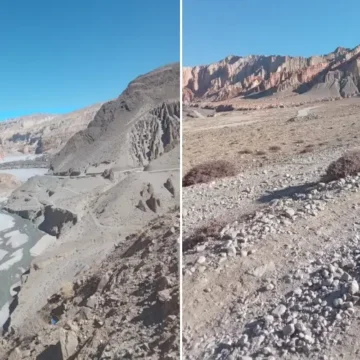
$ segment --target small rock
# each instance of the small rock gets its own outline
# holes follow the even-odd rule
[[[281,304],[275,308],[272,313],[275,317],[280,317],[285,313],[287,309],[285,305]]]
[[[334,299],[333,304],[335,307],[340,307],[343,303],[343,299],[339,298],[335,298],[337,299]]]
[[[300,296],[302,295],[302,289],[300,288],[296,288],[298,289],[295,289],[293,293],[295,294],[293,295]]]
[[[243,334],[239,340],[240,345],[242,346],[246,346],[248,343],[248,337],[245,333],[244,336]]]
[[[266,284],[265,289],[268,291],[270,291],[274,289],[275,288],[274,284],[270,283],[268,284]]]
[[[354,279],[351,283],[349,288],[349,292],[352,294],[355,294],[359,292],[359,286],[358,282]]]
[[[171,290],[169,289],[164,289],[166,290],[159,291],[158,294],[158,298],[160,302],[165,303],[171,301],[172,296],[171,295]]]
[[[290,219],[294,217],[296,212],[295,211],[295,210],[291,208],[287,208],[286,210],[285,208],[284,215],[289,218],[290,218]]]
[[[199,245],[198,247],[197,245],[196,251],[198,252],[202,252],[206,249],[206,245]]]
[[[227,249],[227,252],[228,256],[234,257],[235,255],[236,257],[236,249],[234,245],[230,245]]]
[[[98,302],[98,300],[96,296],[92,296],[88,298],[86,305],[90,308],[95,308],[97,306]]]
[[[290,336],[295,332],[295,328],[294,324],[290,324],[286,325],[283,329],[283,332],[284,336]]]
[[[266,315],[264,318],[265,323],[267,326],[270,325],[274,322],[274,317],[271,315]]]

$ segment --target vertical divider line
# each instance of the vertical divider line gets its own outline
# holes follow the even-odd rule
[[[183,332],[182,309],[183,300],[182,287],[182,227],[183,223],[182,218],[182,154],[183,134],[182,130],[183,126],[183,117],[182,94],[182,87],[183,79],[182,75],[183,57],[183,48],[182,44],[183,36],[183,4],[182,0],[179,0],[180,12],[180,34],[179,32],[180,40],[180,102],[180,167],[179,171],[180,175],[180,224],[179,249],[179,296],[180,322],[180,359],[184,358],[182,355],[183,345]]]

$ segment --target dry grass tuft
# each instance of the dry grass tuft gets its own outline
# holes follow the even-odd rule
[[[220,230],[224,227],[226,223],[218,220],[212,220],[210,223],[195,230],[193,234],[183,240],[183,251],[186,252],[191,250],[195,248],[197,245],[202,243],[206,241],[210,237],[215,237],[219,236]]]
[[[227,161],[221,160],[215,160],[195,166],[183,177],[183,187],[194,185],[200,183],[207,183],[219,178],[234,176],[237,174],[236,170],[233,164]]]
[[[269,149],[270,151],[275,152],[276,152],[281,150],[281,147],[280,146],[274,145],[275,146],[270,146]]]
[[[307,145],[304,149],[302,149],[299,153],[299,154],[303,154],[312,152],[313,151],[315,146],[312,144]]]
[[[239,151],[239,154],[251,154],[254,152],[250,149],[246,149]]]
[[[73,297],[74,295],[74,290],[73,283],[71,282],[64,282],[61,287],[61,291],[60,289],[61,294],[64,299],[69,299]]]

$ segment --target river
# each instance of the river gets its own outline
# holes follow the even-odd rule
[[[33,258],[32,254],[35,249],[34,247],[45,234],[39,230],[31,223],[16,215],[9,214],[2,210],[7,200],[5,197],[0,200],[0,327],[2,327],[9,317],[9,307],[18,291],[22,276],[29,268]],[[27,169],[18,169],[0,170],[0,173],[9,173],[15,175],[20,181],[24,182],[31,177],[35,175],[42,175],[46,173],[48,169],[29,168]],[[1,162],[7,162],[25,159],[10,155]]]

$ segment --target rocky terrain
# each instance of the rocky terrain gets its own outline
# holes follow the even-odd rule
[[[360,174],[339,180],[324,183],[322,177],[330,163],[349,150],[359,149],[357,131],[360,102],[358,98],[328,102],[321,102],[312,107],[265,109],[246,112],[222,112],[194,107],[184,109],[184,172],[196,165],[208,160],[223,159],[232,162],[238,169],[238,175],[184,188],[183,193],[183,353],[185,359],[358,359],[360,349],[357,334],[360,326],[358,309],[360,276],[359,267],[359,204]]]
[[[24,337],[17,334],[0,339],[3,358],[11,360],[20,359],[116,359],[136,358],[157,359],[179,359],[179,287],[178,276],[179,212],[175,211],[150,222],[144,229],[128,237],[124,243],[117,244],[110,255],[99,265],[78,275],[75,281],[64,283],[59,292],[51,296],[45,306],[38,311],[43,323],[40,331]]]
[[[21,217],[52,238],[51,246],[32,260],[30,267],[22,277],[21,286],[10,306],[10,316],[5,323],[2,359],[108,359],[145,357],[152,359],[178,358],[179,336],[177,254],[179,195],[179,166],[180,162],[179,135],[180,123],[179,64],[173,64],[155,70],[134,80],[118,98],[103,105],[86,128],[73,135],[58,154],[52,157],[49,174],[31,178],[12,193],[4,207],[9,214]]]
[[[209,65],[196,66],[192,68],[186,66],[183,70],[183,102],[188,103],[201,103],[206,105],[213,102],[221,102],[232,99],[227,105],[232,104],[235,98],[256,99],[274,96],[277,101],[306,102],[323,99],[334,99],[358,96],[360,88],[359,76],[360,64],[360,46],[353,49],[338,48],[333,52],[326,55],[305,58],[301,57],[252,55],[247,57],[235,56],[229,56],[223,60]]]

